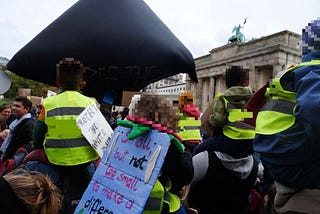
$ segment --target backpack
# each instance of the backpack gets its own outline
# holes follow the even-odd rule
[[[222,94],[217,94],[214,99],[212,103],[212,113],[210,116],[209,120],[209,124],[215,127],[222,127],[227,123],[228,117],[228,111],[226,103],[226,100],[232,104],[233,105],[240,109],[244,109],[246,105],[252,94],[252,93],[251,89],[247,87],[237,86],[233,86],[228,89]]]

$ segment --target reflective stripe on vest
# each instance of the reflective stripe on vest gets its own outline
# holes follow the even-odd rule
[[[69,148],[78,147],[87,146],[88,144],[87,140],[84,138],[76,138],[74,139],[47,139],[46,143],[46,147],[49,148]]]
[[[305,66],[320,65],[320,60],[311,60],[311,61],[298,64],[299,65],[289,67],[287,70],[277,73],[276,77],[274,78],[273,79],[270,85],[267,89],[266,93],[266,97],[270,97],[271,100],[280,99],[287,100],[293,102],[297,101],[296,100],[296,94],[294,91],[290,91],[283,89],[283,87],[281,84],[281,78],[289,72],[293,72],[296,69]]]
[[[76,119],[81,112],[87,107],[92,104],[94,104],[94,100],[75,91],[67,91],[55,96],[46,98],[43,103],[46,114],[45,121],[48,127],[48,131],[44,143],[44,148],[50,162],[57,165],[62,165],[66,166],[75,165],[86,163],[97,159],[98,155],[84,137],[76,124]]]
[[[144,209],[143,214],[160,214],[162,209],[164,197],[164,192],[165,192],[164,188],[160,182],[161,181],[157,180],[154,186],[146,203]]]
[[[288,70],[293,70],[300,67],[305,66],[315,65],[319,65],[320,64],[320,60],[310,60],[312,61],[304,62],[303,62],[299,64],[296,66],[294,66]]]
[[[146,203],[144,209],[143,214],[160,214],[162,210],[163,203],[164,203],[168,204],[169,208],[169,212],[172,213],[180,209],[181,202],[179,197],[176,195],[168,191],[171,189],[171,182],[167,181],[166,185],[164,188],[163,186],[159,180],[157,180],[154,186]]]
[[[255,135],[255,132],[254,127],[250,126],[247,124],[239,122],[235,122],[237,123],[232,123],[232,125],[229,123],[223,126],[223,131],[224,135],[232,139],[244,140],[247,139],[254,139]],[[239,127],[242,126],[247,128],[241,128]]]
[[[250,118],[254,117],[252,112],[247,112],[241,109],[236,109],[236,107],[230,103],[224,98],[227,108],[227,110],[229,114],[227,123],[223,126],[223,131],[224,135],[232,139],[244,140],[247,139],[254,139],[255,135],[255,131],[254,127],[241,121],[245,118]],[[235,120],[239,120],[240,121],[235,121]]]
[[[185,130],[177,132],[182,139],[184,141],[197,140],[201,140],[201,136],[200,131],[199,129],[195,129],[191,130]]]
[[[59,108],[56,108],[48,111],[47,113],[47,117],[61,116],[68,115],[78,115],[86,108],[82,107],[63,107]]]
[[[158,198],[153,198],[149,197],[144,208],[145,211],[142,213],[147,213],[149,210],[149,212],[153,211],[157,213],[161,210],[162,199]]]
[[[272,97],[271,95],[271,101],[267,102],[264,106],[259,112],[256,119],[256,134],[271,135],[285,130],[294,125],[295,121],[294,111],[296,98],[296,92],[291,92],[294,96],[293,99],[289,96],[285,96],[286,91],[282,89],[284,93],[280,91],[278,96]],[[296,69],[305,66],[320,65],[320,60],[312,60],[308,62],[303,62],[295,66],[289,68],[282,76],[278,78],[278,82],[284,74],[288,72],[292,72]],[[274,89],[275,95],[277,93]]]
[[[275,134],[277,133],[285,130],[292,126],[295,122],[294,111],[295,103],[289,101],[283,100],[273,100],[266,103],[259,112],[257,116],[256,123],[256,134],[261,134],[268,135]]]
[[[199,120],[193,117],[186,117],[182,116],[178,122],[178,125],[179,129],[177,132],[184,142],[185,141],[199,141],[201,140],[201,136],[199,127],[201,126],[201,120]]]
[[[177,124],[178,127],[193,126],[201,126],[201,120],[196,119],[193,117],[185,117],[184,119],[180,119],[178,122],[178,126]]]
[[[164,202],[168,204],[169,206],[169,212],[172,213],[173,213],[179,210],[180,209],[180,205],[181,203],[180,198],[176,195],[168,191],[167,191],[165,195]]]

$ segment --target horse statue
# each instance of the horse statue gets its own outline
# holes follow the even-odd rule
[[[236,32],[235,33],[235,35],[231,36],[228,41],[228,42],[232,43],[233,42],[239,41],[237,42],[244,42],[245,40],[245,38],[243,34],[240,30],[244,27],[244,23],[245,24],[247,19],[246,18],[244,22],[242,27],[240,24],[236,26],[234,26],[232,33]]]

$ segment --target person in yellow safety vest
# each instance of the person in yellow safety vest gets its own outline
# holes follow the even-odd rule
[[[247,102],[250,98],[252,94],[251,88],[240,86],[233,86],[225,91],[221,96],[221,94],[217,94],[214,101],[212,105],[213,111],[209,121],[213,127],[222,127],[222,131],[224,135],[232,139],[239,139],[237,140],[246,139],[253,139],[255,132],[253,127],[243,122],[247,118],[252,118],[253,116],[252,112],[249,112],[244,108]]]
[[[268,101],[259,112],[256,121],[256,135],[254,141],[254,150],[260,154],[261,161],[274,181],[277,192],[274,203],[276,213],[287,213],[291,212],[304,213],[318,213],[320,209],[320,158],[319,154],[320,150],[320,122],[319,118],[320,114],[320,45],[320,18],[309,23],[302,31],[302,63],[291,67],[285,71],[280,73],[275,77],[266,93]]]
[[[34,160],[26,163],[33,170],[38,170],[50,175],[53,181],[64,188],[64,213],[72,213],[76,206],[76,201],[80,199],[90,181],[95,169],[93,161],[97,160],[99,156],[82,134],[80,129],[76,126],[76,118],[84,109],[95,102],[92,98],[82,95],[80,90],[83,86],[84,67],[81,62],[73,58],[63,58],[57,65],[57,86],[62,90],[59,94],[54,96],[48,97],[43,100],[43,107],[36,122],[33,136],[34,146],[38,151],[44,149],[46,157],[35,163]],[[42,155],[34,155],[38,161]]]
[[[190,91],[183,91],[179,96],[179,120],[177,126],[177,132],[182,139],[185,146],[188,147],[191,152],[193,152],[193,150],[194,146],[195,146],[201,142],[201,136],[200,129],[201,123],[200,116],[200,112],[199,108],[195,105],[193,104],[194,98],[194,94]]]
[[[55,96],[44,99],[43,104],[46,113],[44,121],[48,127],[48,131],[44,143],[44,148],[49,161],[54,164],[62,166],[72,166],[87,163],[91,161],[96,160],[98,156],[95,150],[91,146],[82,134],[80,129],[76,126],[76,118],[84,109],[90,105],[95,103],[93,99],[84,96],[76,91],[68,91],[68,90]]]
[[[190,183],[193,176],[192,156],[190,151],[183,146],[181,137],[176,133],[172,132],[177,128],[178,117],[177,112],[178,109],[174,106],[165,98],[163,96],[147,94],[141,94],[139,100],[130,107],[130,112],[126,119],[118,122],[118,126],[125,122],[131,118],[143,118],[144,120],[151,121],[156,124],[160,124],[164,125],[164,130],[168,130],[168,134],[171,143],[169,147],[163,163],[159,177],[153,188],[144,208],[143,214],[170,214],[168,213],[182,214],[186,212],[181,202],[179,193],[181,192],[182,188]],[[143,124],[137,124],[142,126]]]
[[[230,67],[226,69],[225,76],[225,82],[226,88],[230,88],[234,86],[238,86],[249,87],[249,69],[247,69],[241,66],[230,66]],[[213,113],[213,108],[211,107],[213,103],[217,104],[216,99],[213,99],[208,108],[202,113],[201,118],[201,128],[200,126],[202,141],[213,136],[222,132],[222,125],[220,124],[209,124],[210,117],[217,115],[214,111]],[[254,118],[250,119],[251,118],[246,118],[245,121],[247,123],[251,122],[251,125]],[[223,109],[224,112],[224,104],[219,103],[223,106],[218,106],[217,105],[218,109]],[[216,90],[216,86],[212,94],[217,95]],[[219,122],[216,117],[215,122]],[[225,119],[225,117],[223,121],[224,123]],[[223,114],[225,116],[226,114],[227,113]]]
[[[256,181],[258,169],[257,161],[253,156],[253,149],[252,144],[254,136],[254,127],[243,122],[245,118],[251,118],[253,113],[245,111],[245,106],[252,94],[251,88],[240,86],[233,86],[228,89],[222,94],[216,95],[214,102],[209,108],[213,108],[211,117],[209,121],[213,128],[217,127],[222,128],[220,132],[202,142],[194,148],[193,159],[194,175],[188,196],[188,202],[191,207],[199,211],[199,213],[244,213],[249,204],[248,198],[253,187]]]

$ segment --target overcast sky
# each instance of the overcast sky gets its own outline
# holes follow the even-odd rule
[[[234,26],[239,24],[243,24],[244,18],[248,19],[242,31],[247,40],[273,34],[285,30],[289,30],[301,34],[301,31],[310,21],[320,17],[320,7],[319,0],[243,0],[144,0],[149,6],[177,37],[189,50],[195,58],[207,54],[212,49],[218,47],[227,43],[229,37],[233,35],[232,31]],[[0,0],[0,56],[5,57],[9,59],[40,32],[76,2],[78,0]]]

